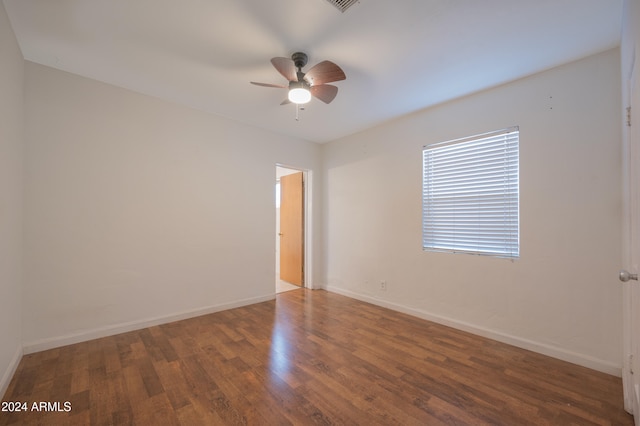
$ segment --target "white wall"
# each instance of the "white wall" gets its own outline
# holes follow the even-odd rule
[[[319,173],[319,145],[266,132],[211,115],[32,63],[25,62],[26,112],[24,339],[27,352],[133,328],[149,323],[274,298],[274,235],[275,226],[274,187],[276,162],[294,164]],[[321,254],[319,239],[317,257]]]
[[[326,281],[328,289],[465,329],[611,373],[621,374],[621,289],[617,279],[621,256],[621,156],[619,51],[612,50],[534,76],[429,109],[323,146],[325,175],[324,200]],[[476,256],[423,252],[421,248],[421,149],[424,145],[513,126],[520,125],[521,259],[514,261]],[[379,280],[387,280],[387,291],[380,290]],[[429,90],[429,82],[422,82],[418,90]]]
[[[0,400],[4,393],[13,373],[22,354],[21,337],[21,298],[22,264],[22,184],[23,148],[23,73],[24,61],[9,22],[2,2],[0,2]]]

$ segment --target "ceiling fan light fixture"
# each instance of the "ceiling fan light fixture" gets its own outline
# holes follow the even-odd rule
[[[291,82],[288,94],[288,98],[290,102],[297,104],[304,104],[308,103],[311,99],[311,94],[308,88],[304,84],[299,82],[295,83]]]

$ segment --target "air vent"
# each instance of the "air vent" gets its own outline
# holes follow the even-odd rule
[[[350,7],[359,1],[357,0],[327,0],[328,2],[334,6],[339,10],[342,12],[344,12]]]

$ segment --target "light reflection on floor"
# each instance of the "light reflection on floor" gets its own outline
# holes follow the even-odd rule
[[[276,319],[274,323],[270,341],[271,344],[269,356],[270,364],[269,370],[273,379],[277,378],[285,382],[293,377],[291,369],[292,365],[292,360],[295,354],[291,352],[292,349],[289,342],[289,335],[295,324],[290,324],[287,317],[280,316],[276,314]],[[295,290],[300,290],[303,288],[282,280],[276,277],[276,293],[280,293]]]
[[[294,285],[279,279],[276,279],[276,293],[279,293],[288,291],[293,290],[300,289],[301,287]]]
[[[287,375],[290,368],[290,364],[288,356],[289,348],[286,337],[286,332],[283,332],[280,324],[276,322],[274,328],[271,339],[270,362],[271,371],[282,377]]]

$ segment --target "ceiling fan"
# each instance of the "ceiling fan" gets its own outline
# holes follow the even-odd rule
[[[329,83],[346,79],[346,75],[340,67],[331,61],[323,61],[317,64],[305,73],[301,69],[307,64],[308,56],[302,52],[296,52],[290,58],[280,57],[271,58],[271,62],[278,72],[288,80],[288,86],[274,84],[254,82],[249,82],[252,84],[265,87],[283,88],[288,89],[288,97],[280,104],[283,105],[293,103],[298,106],[309,102],[312,96],[328,104],[336,97],[338,91],[338,87],[325,83]]]

